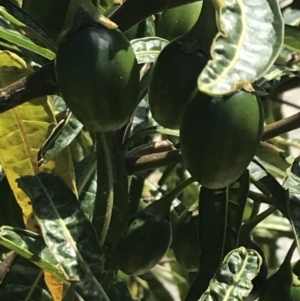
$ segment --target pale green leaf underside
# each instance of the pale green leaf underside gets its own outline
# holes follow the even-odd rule
[[[254,250],[248,250],[243,247],[234,250],[226,256],[220,268],[216,272],[206,292],[201,297],[198,301],[210,301],[212,300],[225,301],[229,300],[234,301],[242,300],[243,297],[247,297],[251,291],[253,286],[251,280],[258,274],[262,263],[262,259],[258,253]]]
[[[136,56],[137,60],[139,64],[149,63],[153,63],[154,62],[161,51],[169,42],[168,40],[159,37],[155,37],[151,36],[152,37],[148,37],[137,39],[131,40],[130,42]]]
[[[198,79],[198,87],[200,91],[213,96],[219,96],[235,92],[246,84],[251,83],[263,76],[274,63],[279,54],[283,44],[283,36],[284,26],[278,2],[273,0],[224,0],[226,5],[221,12],[220,22],[223,33],[219,33],[214,42],[211,49],[211,53],[213,58],[203,70]]]

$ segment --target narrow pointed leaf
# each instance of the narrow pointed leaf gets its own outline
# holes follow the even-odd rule
[[[267,171],[262,164],[257,161],[258,160],[254,160],[249,164],[248,168],[250,172],[250,177],[253,184],[267,196],[277,209],[281,211],[285,217],[289,216],[287,209],[288,191],[282,187],[276,179],[271,175]]]
[[[281,50],[283,43],[283,33],[284,27],[279,5],[278,1],[270,0],[231,0],[218,1],[214,0],[220,13],[219,19],[221,31],[217,36],[211,48],[212,59],[201,73],[198,79],[198,87],[200,91],[213,96],[220,96],[237,91],[245,85],[253,82],[263,76],[273,64],[277,58]]]
[[[121,151],[117,140],[113,132],[102,134],[101,139],[97,139],[97,190],[92,222],[98,234],[101,244],[105,241],[109,243],[118,241],[126,229],[128,217],[128,182],[124,156]]]
[[[53,301],[48,291],[43,278],[43,273],[41,269],[23,257],[17,256],[9,270],[0,287],[0,300],[15,300],[22,301],[27,300],[36,301],[40,300]]]
[[[68,112],[67,116],[59,122],[45,142],[39,151],[38,155],[38,159],[39,165],[44,164],[50,161],[54,158],[64,149],[71,144],[71,143],[77,136],[84,126],[74,117],[71,112]]]
[[[13,3],[9,0],[1,0],[1,3],[6,10],[2,11],[3,16],[21,32],[41,46],[49,49],[55,51],[57,46],[56,42],[52,38],[49,33],[44,30],[37,21],[36,21],[22,9]]]
[[[14,228],[6,226],[0,227],[0,244],[15,252],[21,256],[31,261],[42,269],[47,271],[66,283],[68,283],[65,278],[60,271],[58,262],[54,258],[50,252],[41,236],[33,232],[21,229]]]
[[[207,288],[216,270],[220,265],[224,258],[229,252],[237,247],[238,243],[238,237],[241,225],[249,188],[249,174],[247,171],[233,184],[223,189],[213,190],[201,187],[199,198],[199,229],[198,234],[201,253],[199,261],[200,268],[185,301],[191,301],[198,300]]]
[[[75,170],[77,182],[77,186],[80,204],[80,207],[83,211],[89,220],[91,220],[93,213],[97,187],[97,161],[96,154],[93,152],[87,156],[81,161],[75,164]]]
[[[252,283],[251,281],[259,272],[262,260],[259,254],[254,250],[248,250],[243,247],[241,247],[232,251],[225,257],[223,262],[219,269],[217,270],[206,291],[198,301],[206,301],[215,300],[215,298],[220,301],[238,301],[248,296],[252,289]]]
[[[294,161],[292,165],[287,171],[287,176],[284,182],[284,188],[288,189],[289,193],[288,209],[290,218],[290,221],[294,232],[298,250],[300,251],[300,157],[297,157]]]

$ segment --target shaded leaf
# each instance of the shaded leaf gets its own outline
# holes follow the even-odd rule
[[[284,45],[287,49],[291,50],[297,53],[300,53],[300,28],[297,26],[285,25]]]
[[[124,154],[121,152],[120,147],[114,133],[110,132],[111,133],[100,134],[97,138],[97,189],[92,222],[100,239],[100,243],[111,243],[119,240],[125,230],[126,230],[128,217],[128,182]]]
[[[31,261],[38,266],[44,270],[49,272],[54,275],[59,279],[67,283],[64,277],[61,273],[59,269],[59,265],[50,252],[41,236],[33,232],[21,229],[14,228],[12,227],[4,226],[0,228],[0,244],[15,252],[25,258]]]
[[[256,1],[251,0],[239,1],[238,0],[232,1],[227,0],[221,1],[213,0],[219,12],[219,20],[221,31],[217,36],[211,48],[212,59],[203,70],[198,79],[198,87],[200,91],[213,96],[222,96],[236,91],[241,88],[246,84],[251,83],[263,76],[273,64],[277,58],[281,50],[283,42],[283,23],[279,5],[277,1],[270,0]],[[256,30],[259,26],[260,30]]]
[[[46,285],[42,276],[42,270],[36,266],[26,259],[18,256],[14,261],[3,282],[0,287],[0,300],[15,300],[22,301],[27,299],[34,301],[42,300],[53,301],[47,289]]]
[[[288,208],[290,219],[291,224],[294,232],[298,250],[300,251],[300,157],[297,157],[291,166],[287,171],[287,176],[285,180],[283,185],[285,189],[288,189],[289,195]]]
[[[220,265],[226,255],[238,246],[238,237],[241,225],[249,188],[249,174],[246,170],[245,173],[233,184],[223,189],[213,190],[201,186],[199,198],[199,221],[198,225],[199,245],[201,252],[199,262],[200,268],[185,301],[191,301],[198,300],[207,288],[216,270]]]
[[[80,204],[80,207],[83,211],[87,217],[87,218],[91,220],[93,213],[97,187],[97,160],[96,153],[93,152],[87,156],[81,161],[75,164],[75,170],[77,182],[77,186]]]
[[[230,252],[224,259],[223,263],[214,275],[213,279],[212,279],[206,292],[201,297],[198,301],[208,301],[216,298],[221,301],[235,300],[237,301],[248,296],[252,288],[252,284],[251,280],[258,274],[262,261],[260,255],[254,250],[248,250],[243,247],[241,247]]]
[[[267,172],[263,165],[256,160],[254,160],[249,164],[248,169],[250,172],[250,177],[252,182],[264,195],[270,199],[274,206],[283,213],[284,216],[288,217],[289,215],[287,209],[288,191],[282,187],[276,179]]]
[[[130,42],[136,56],[137,60],[139,64],[149,63],[153,63],[156,59],[161,51],[169,42],[168,40],[159,37],[154,37],[152,36],[148,37],[131,40]]]

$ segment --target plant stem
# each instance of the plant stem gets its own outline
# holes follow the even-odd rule
[[[59,95],[59,90],[57,86],[56,81],[54,70],[54,64],[55,63],[51,62],[43,67],[37,70],[28,76],[21,79],[1,89],[0,90],[0,113],[2,113],[17,106],[33,99],[47,95],[51,95],[55,94]]]
[[[106,207],[105,218],[99,239],[100,245],[103,246],[107,235],[111,220],[114,202],[114,180],[113,173],[112,160],[107,142],[105,133],[100,132],[96,134],[97,144],[97,158],[100,162],[101,158],[98,157],[98,154],[102,155],[103,154],[105,158],[107,175],[107,198]],[[97,177],[97,187],[96,200],[95,202],[99,201],[97,196],[102,193],[102,191],[98,192],[98,188],[102,187],[102,183],[98,183],[98,180],[103,180],[99,177]],[[102,168],[102,165],[99,165],[99,168]]]

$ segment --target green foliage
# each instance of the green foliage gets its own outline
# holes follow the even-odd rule
[[[262,0],[254,6],[252,0],[236,1],[204,0],[191,2],[187,0],[154,1],[68,0],[63,1],[1,0],[0,5],[0,249],[0,300],[85,301],[130,301],[283,300],[299,301],[299,262],[291,263],[294,249],[300,250],[299,200],[300,196],[299,156],[295,156],[295,148],[300,148],[298,139],[293,138],[287,133],[299,127],[299,113],[284,119],[286,102],[282,94],[299,86],[299,6],[297,0],[285,7],[274,0]],[[283,262],[277,256],[277,244],[282,237],[289,237],[293,242]]]

